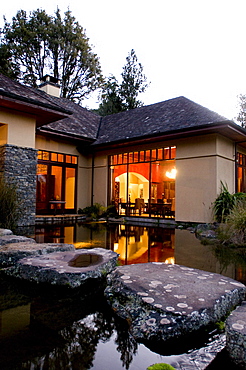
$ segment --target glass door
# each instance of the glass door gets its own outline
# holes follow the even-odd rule
[[[77,157],[75,156],[58,153],[43,151],[38,151],[37,182],[37,214],[52,214],[50,213],[59,214],[64,212],[67,213],[76,213],[76,190],[77,168]]]
[[[37,169],[37,186],[36,203],[37,213],[39,213],[43,211],[48,209],[48,200],[47,193],[48,173],[48,166],[43,164],[38,164]]]

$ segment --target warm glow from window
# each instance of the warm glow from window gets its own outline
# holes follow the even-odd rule
[[[171,169],[171,171],[166,171],[166,176],[171,179],[175,179],[176,177],[177,172],[176,168],[172,168],[174,169]]]
[[[165,264],[175,264],[175,260],[174,257],[170,257],[165,260]]]

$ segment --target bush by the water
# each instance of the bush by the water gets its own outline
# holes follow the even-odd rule
[[[0,178],[0,227],[13,230],[16,228],[18,220],[21,216],[21,203],[18,194],[16,185],[8,182],[3,178]]]
[[[224,244],[232,246],[246,246],[246,193],[239,193],[231,194],[228,190],[227,185],[224,185],[221,181],[221,191],[219,195],[213,204],[213,209],[215,221],[221,224],[219,228],[218,227],[217,233],[219,240]]]
[[[225,244],[229,244],[235,246],[246,246],[246,197],[243,198],[236,201],[234,206],[228,216],[227,216],[225,224],[220,226],[219,231],[219,237]]]
[[[235,196],[228,191],[227,185],[223,184],[223,182],[221,182],[221,188],[220,193],[213,204],[213,211],[216,222],[221,223],[225,222],[226,219],[229,214],[235,203]]]
[[[112,217],[116,218],[118,217],[118,213],[116,207],[113,205],[111,205],[107,207],[105,207],[98,203],[95,203],[94,205],[86,207],[82,209],[80,208],[78,211],[79,214],[83,214],[87,216],[97,220],[100,218],[105,218]]]

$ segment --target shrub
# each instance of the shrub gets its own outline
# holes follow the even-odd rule
[[[105,213],[106,210],[107,209],[98,203],[95,203],[94,205],[86,207],[82,209],[80,208],[78,211],[79,214],[84,214],[88,217],[92,217],[94,219],[100,219],[98,218],[102,217],[103,213]]]
[[[114,218],[118,218],[119,216],[118,212],[115,205],[109,205],[106,210],[102,216],[106,218],[110,217]]]
[[[225,222],[227,217],[230,213],[235,203],[236,199],[235,195],[231,194],[228,190],[227,185],[224,185],[222,181],[221,184],[221,190],[219,196],[218,196],[213,204],[213,209],[214,217],[217,222],[221,223]]]
[[[116,208],[115,205],[109,205],[107,208],[103,206],[98,203],[96,203],[92,206],[85,207],[84,209],[79,208],[78,213],[80,214],[84,214],[89,217],[91,217],[94,219],[113,217],[116,218],[118,217],[118,213]]]
[[[16,185],[7,182],[4,178],[0,178],[0,227],[9,229],[13,230],[17,227],[17,222],[21,216],[21,203],[18,197],[17,189]]]
[[[242,198],[237,201],[236,202],[233,208],[227,218],[226,224],[230,234],[230,240],[233,244],[238,245],[245,245],[246,243],[246,198]]]

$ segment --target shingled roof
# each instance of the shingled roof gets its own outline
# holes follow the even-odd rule
[[[46,134],[75,139],[81,141],[85,140],[95,146],[106,146],[112,144],[122,143],[126,144],[133,141],[140,141],[152,138],[162,137],[167,137],[167,135],[180,135],[192,131],[197,133],[202,129],[207,128],[210,130],[216,127],[224,134],[236,141],[242,141],[242,134],[245,138],[246,130],[224,117],[184,97],[179,97],[158,103],[111,115],[102,118],[68,99],[54,97],[34,88],[27,87],[0,74],[0,106],[4,106],[8,107],[8,99],[10,103],[9,109],[13,103],[37,116],[38,127],[38,132]],[[233,128],[228,131],[228,127]]]
[[[14,81],[0,73],[0,95],[2,99],[6,98],[22,102],[25,104],[33,105],[54,110],[67,114],[71,114],[68,110],[64,109],[64,107],[56,102],[53,101],[50,95],[45,94],[40,90],[30,87],[24,85],[18,82]]]
[[[67,135],[71,137],[79,137],[82,139],[88,139],[92,141],[96,140],[100,123],[101,117],[97,115],[75,103],[69,100],[64,98],[60,98],[52,97],[53,101],[58,101],[64,108],[72,112],[72,115],[57,121],[41,127],[39,129],[40,132],[47,132],[57,134],[62,133]]]
[[[97,136],[100,121],[100,117],[77,104],[67,99],[54,97],[38,89],[26,86],[18,82],[12,80],[0,73],[0,105],[9,108],[12,106],[6,103],[9,101],[15,104],[22,105],[22,109],[33,114],[37,113],[39,124],[43,127],[39,127],[38,131],[43,132],[72,137],[94,141]],[[40,117],[40,112],[37,110],[46,110]],[[50,119],[46,116],[50,114]],[[50,113],[52,111],[52,116]]]
[[[206,126],[227,122],[233,123],[226,118],[182,96],[172,99],[151,105],[140,107],[135,109],[104,117],[102,118],[100,129],[97,140],[94,144],[103,144],[121,141],[128,141],[132,139],[153,136],[177,131]]]

